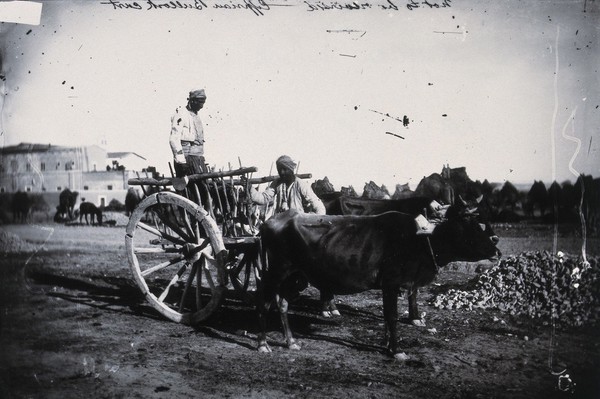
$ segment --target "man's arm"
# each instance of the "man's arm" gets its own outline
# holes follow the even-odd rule
[[[272,183],[264,190],[260,192],[254,189],[250,188],[250,196],[253,202],[253,203],[262,205],[271,204],[274,199],[276,191]]]
[[[183,124],[181,115],[177,112],[172,116],[171,121],[171,129],[169,141],[173,154],[175,162],[180,163],[186,163],[186,161],[181,144],[181,140],[183,132],[182,128]]]
[[[321,215],[325,215],[326,211],[325,207],[323,203],[313,191],[309,184],[299,179],[297,179],[298,186],[302,195],[308,204],[312,208],[315,213]]]

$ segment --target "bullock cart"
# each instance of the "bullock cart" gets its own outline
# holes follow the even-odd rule
[[[140,186],[145,196],[131,214],[126,230],[125,241],[129,265],[135,281],[150,304],[166,318],[179,323],[196,325],[207,319],[222,303],[228,293],[248,302],[252,301],[253,291],[260,276],[260,240],[257,234],[260,218],[256,209],[246,195],[254,184],[266,183],[273,180],[278,176],[252,178],[255,167],[192,175],[183,178],[136,178],[128,180],[129,186]],[[301,178],[310,178],[311,174],[304,174]]]

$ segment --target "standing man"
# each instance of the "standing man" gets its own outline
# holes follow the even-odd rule
[[[185,108],[179,107],[171,118],[171,130],[169,142],[173,153],[176,177],[183,177],[186,175],[202,173],[208,172],[204,156],[204,137],[203,126],[198,114],[199,110],[203,108],[206,100],[205,89],[196,89],[189,92],[188,101]]]
[[[308,213],[325,214],[325,206],[313,191],[310,185],[295,175],[296,164],[288,155],[282,155],[277,159],[276,164],[279,178],[273,181],[264,191],[250,190],[250,197],[254,203],[264,205],[273,205],[272,211],[275,213],[283,212],[289,209],[295,209],[302,212]]]

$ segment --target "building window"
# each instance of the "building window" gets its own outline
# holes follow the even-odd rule
[[[31,163],[29,162],[27,162],[26,166],[26,170],[27,172],[31,172]]]
[[[61,185],[60,187],[59,185],[57,188],[57,191],[61,191],[62,189]]]
[[[18,164],[17,160],[11,160],[11,168],[12,172],[17,172],[18,170]]]
[[[32,190],[33,189],[29,186],[26,186],[25,188],[25,192],[31,192]]]
[[[45,171],[46,166],[45,163],[46,162],[42,162],[40,166],[41,171]]]
[[[6,188],[4,187],[0,187],[0,193],[5,193],[6,192]]]
[[[108,185],[107,188],[109,190],[113,190],[113,186],[112,185]]]
[[[87,191],[88,189],[89,191],[89,187],[88,186],[84,186],[83,189]]]

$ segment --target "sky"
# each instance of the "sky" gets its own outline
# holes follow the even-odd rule
[[[204,124],[206,160],[218,169],[256,166],[258,177],[275,173],[274,160],[284,153],[299,162],[299,173],[311,173],[315,179],[327,176],[337,189],[351,185],[360,192],[366,182],[373,181],[390,189],[408,182],[413,191],[422,177],[441,171],[443,164],[465,168],[473,180],[520,183],[574,180],[580,172],[600,177],[600,8],[597,1],[516,0],[428,0],[297,1],[287,0],[182,0],[178,2],[147,0],[135,2],[99,1],[49,1],[41,2],[40,23],[0,23],[0,55],[2,75],[1,131],[0,144],[6,146],[23,142],[68,145],[102,144],[110,151],[133,151],[148,159],[148,163],[168,175],[170,117],[177,106],[185,106],[188,90],[204,87],[208,99],[200,114]]]

